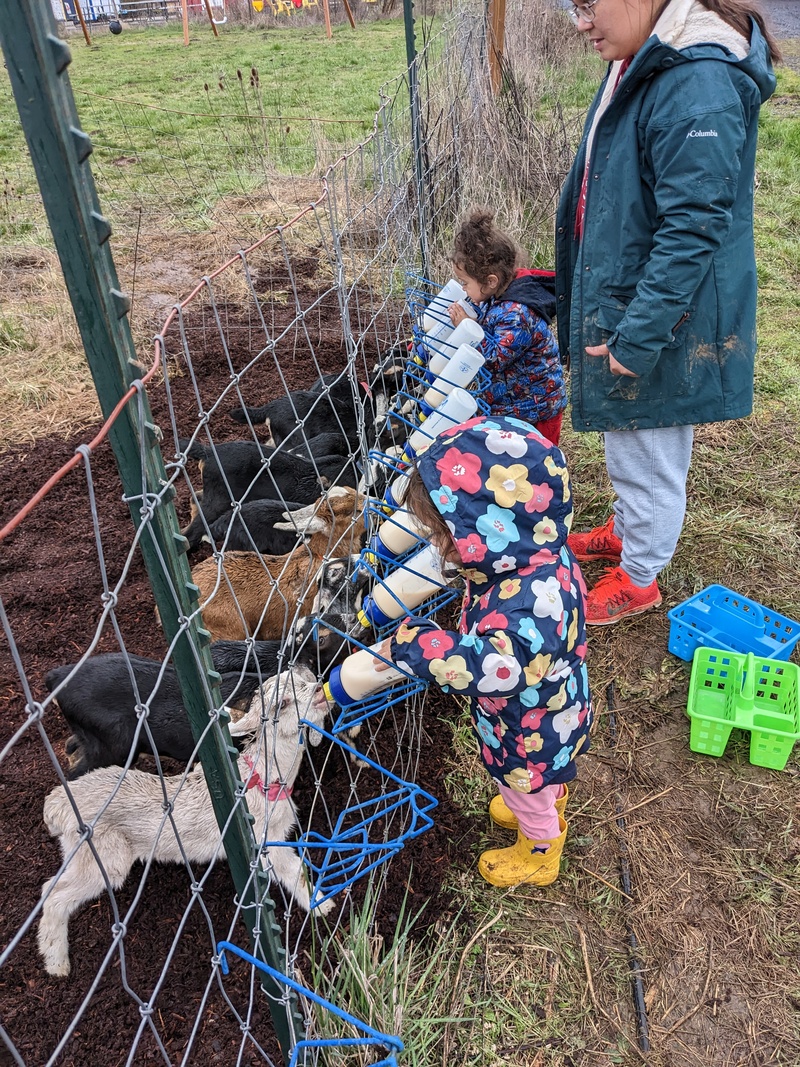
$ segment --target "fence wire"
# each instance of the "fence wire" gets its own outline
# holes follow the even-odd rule
[[[220,945],[246,947],[254,917],[233,897],[208,791],[186,723],[171,656],[159,627],[139,548],[153,517],[146,498],[133,528],[107,440],[79,446],[79,460],[8,533],[3,545],[0,615],[4,637],[0,781],[6,814],[0,862],[6,899],[0,965],[4,994],[0,1046],[14,1064],[284,1063],[265,1001],[270,994],[288,1014],[299,1003],[307,1036],[293,1063],[375,1063],[374,1036],[312,992],[314,985],[336,990],[332,963],[364,913],[373,932],[390,935],[409,885],[404,848],[435,820],[429,741],[423,724],[424,692],[411,681],[356,711],[327,718],[312,692],[331,659],[379,638],[356,618],[365,590],[377,574],[361,550],[383,519],[382,502],[412,422],[388,417],[416,388],[407,363],[409,340],[419,336],[419,313],[436,284],[420,274],[423,239],[431,250],[433,275],[446,281],[448,242],[463,207],[506,182],[508,213],[520,210],[546,256],[553,193],[569,151],[571,126],[558,116],[561,155],[537,177],[508,133],[514,122],[540,127],[531,88],[508,80],[510,100],[496,101],[488,91],[484,14],[462,8],[424,41],[418,66],[424,158],[416,169],[407,76],[385,86],[373,131],[330,166],[307,207],[278,222],[259,206],[251,221],[265,235],[203,277],[169,315],[155,341],[159,372],[146,387],[155,426],[138,417],[142,436],[158,435],[167,470],[163,499],[174,498],[188,544],[199,604],[195,617],[208,633],[223,700],[204,690],[209,732],[230,724],[238,788],[234,803],[250,812],[254,835],[252,879],[266,879],[290,982],[265,995],[256,962],[226,966]],[[148,197],[180,201],[176,226],[210,218],[228,195],[253,197],[248,177],[234,193],[216,187],[209,143],[193,145],[167,111],[157,113],[168,134],[155,136],[153,110],[119,103],[119,123],[97,136],[96,169],[102,199],[107,168],[125,169],[129,184],[116,200],[117,220],[133,220]],[[263,175],[277,162],[306,173],[322,159],[281,140],[262,114],[234,120],[219,110],[220,147],[237,158],[239,176]],[[6,225],[26,229],[27,178],[14,178],[5,195]],[[519,50],[530,44],[529,11],[509,10],[509,38]],[[257,499],[276,502],[280,531],[265,536]],[[21,455],[16,475],[37,489],[38,468]],[[71,457],[67,444],[53,450],[51,470]],[[428,610],[447,610],[446,595],[429,601]],[[383,1049],[393,1063],[397,1040]],[[542,18],[564,18],[543,6]]]

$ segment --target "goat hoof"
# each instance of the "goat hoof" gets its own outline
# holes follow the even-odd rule
[[[67,740],[65,744],[65,751],[68,756],[72,755],[75,752],[79,745],[78,739],[75,735],[71,735]]]
[[[318,905],[313,909],[315,914],[321,916],[326,916],[334,909],[335,905],[334,901],[332,899],[328,899]]]
[[[49,975],[59,978],[66,978],[70,973],[71,967],[68,960],[64,963],[53,963],[45,964],[45,969]]]

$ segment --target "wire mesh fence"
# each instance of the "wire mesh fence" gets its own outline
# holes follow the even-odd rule
[[[404,467],[400,455],[417,422],[416,402],[427,385],[408,350],[423,337],[423,312],[438,283],[447,277],[446,250],[456,218],[479,189],[521,172],[508,120],[536,123],[519,86],[500,104],[488,92],[483,14],[462,9],[425,40],[415,69],[421,127],[414,133],[407,75],[386,87],[372,132],[329,167],[309,204],[205,276],[170,313],[156,339],[153,360],[125,402],[144,442],[160,441],[166,476],[157,494],[123,495],[112,449],[115,416],[90,444],[57,443],[15,458],[19,503],[52,472],[51,486],[4,530],[1,597],[4,679],[0,785],[4,798],[2,868],[6,888],[0,970],[5,995],[0,1046],[13,1063],[283,1063],[289,1056],[274,1020],[285,1016],[295,1063],[374,1063],[382,1033],[389,1064],[398,1050],[388,1018],[367,1027],[319,1002],[312,986],[337,989],[329,967],[366,914],[368,929],[388,936],[404,911],[414,840],[432,825],[440,782],[423,719],[426,693],[412,678],[371,700],[337,711],[322,702],[317,684],[344,654],[371,645],[393,627],[364,626],[363,595],[409,561],[377,557],[364,548],[386,517],[385,490]],[[243,176],[263,175],[276,162],[308,172],[312,160],[276,134],[262,114],[218,115],[221,143],[237,161],[240,192],[218,188],[209,149],[169,126],[172,157],[152,126],[153,110],[120,107],[117,129],[95,139],[100,195],[117,189],[117,217],[134,221],[148,197],[175,200],[176,227],[213,216],[229,195],[252,197]],[[168,588],[181,626],[172,641],[163,636],[142,557],[156,507],[174,500],[188,550],[197,607],[184,616],[184,590]],[[235,895],[224,863],[230,826],[217,827],[212,800],[227,787],[196,760],[211,734],[228,746],[235,785],[230,804],[251,823],[250,896]],[[174,651],[188,637],[203,679],[204,730],[190,731]],[[561,161],[557,159],[533,198],[523,181],[514,202],[544,237]],[[246,951],[252,930],[273,932],[286,983]],[[419,612],[446,611],[457,590],[445,579]],[[26,193],[6,194],[6,222],[25,227]],[[510,12],[516,47],[525,48],[525,12]],[[125,169],[130,184],[103,185],[110,166]],[[245,955],[229,972],[221,945]],[[442,868],[425,879],[429,895],[441,887]],[[268,214],[259,208],[251,221],[263,234]],[[569,129],[560,117],[563,153],[568,153]],[[199,197],[198,168],[210,179]],[[214,670],[204,669],[207,643]]]

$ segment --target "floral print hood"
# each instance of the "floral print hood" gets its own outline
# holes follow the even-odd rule
[[[569,478],[563,454],[529,424],[511,417],[492,416],[476,418],[440,435],[418,461],[418,470],[435,504],[450,529],[463,565],[463,572],[473,586],[480,586],[555,557],[566,543],[573,516]]]
[[[456,629],[444,629],[436,617],[409,617],[401,623],[391,640],[391,659],[403,670],[458,697],[467,704],[482,759],[490,775],[513,790],[530,794],[546,785],[568,782],[575,776],[575,757],[588,748],[592,711],[587,670],[583,575],[566,541],[572,517],[569,481],[562,453],[526,423],[511,417],[490,417],[473,419],[438,437],[417,462],[420,475],[449,527],[460,555],[467,587]]]

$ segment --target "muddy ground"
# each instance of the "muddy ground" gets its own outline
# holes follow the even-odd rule
[[[18,656],[34,699],[44,698],[43,676],[52,667],[78,659],[92,639],[101,614],[102,583],[83,467],[67,475],[4,543],[0,555],[0,591]],[[41,733],[65,766],[63,747],[68,731],[56,708],[50,708],[41,724],[15,734],[26,720],[25,699],[8,640],[0,641],[0,746],[11,745],[0,765],[0,944],[7,945],[21,930],[45,880],[59,867],[58,849],[42,823],[42,801],[58,780]],[[57,1061],[64,1067],[114,1067],[125,1062],[141,1017],[136,997],[148,1001],[191,897],[184,868],[156,865],[150,874],[125,941],[125,974],[116,958]],[[226,937],[233,910],[233,887],[226,864],[218,864],[205,883],[202,898],[206,912],[193,908],[158,996],[154,1022],[171,1062],[180,1062],[196,1019],[201,1016],[190,1062],[227,1065],[235,1062],[242,1031],[220,988],[214,987],[202,1012],[212,949],[209,922],[216,938]],[[106,952],[112,913],[106,896],[77,915],[70,925],[73,970],[69,980],[54,980],[43,972],[32,931],[25,932],[0,974],[1,1021],[26,1065],[44,1064],[66,1031]],[[439,799],[435,828],[409,844],[391,864],[391,874],[374,910],[374,932],[389,940],[406,895],[417,904],[428,901],[423,927],[435,922],[450,905],[440,890],[451,852],[474,834],[473,826],[444,796],[440,747],[423,743],[415,781]],[[7,521],[91,433],[66,441],[47,438],[5,453],[0,461],[0,515]],[[105,565],[112,584],[120,575],[130,548],[133,530],[109,444],[102,443],[92,458],[91,470]],[[303,344],[293,337],[290,355],[280,361],[289,389],[307,386],[316,379],[312,350],[322,373],[341,370],[346,360],[337,300],[323,296]],[[153,615],[153,601],[140,554],[134,552],[116,614],[129,653],[162,658],[166,647]],[[208,308],[189,312],[186,321],[193,368],[204,402],[211,403],[229,381],[219,333]],[[264,340],[247,309],[226,305],[217,308],[225,323],[224,335],[232,361],[243,365]],[[189,434],[197,421],[197,402],[188,376],[178,360],[172,367],[172,402],[179,431]],[[321,783],[328,810],[335,813],[351,801],[351,776],[340,760],[327,760]],[[248,374],[244,389],[249,403],[263,403],[284,391],[270,361]],[[400,752],[390,724],[373,734],[371,752],[397,770],[418,756]],[[319,298],[322,284],[314,281],[316,257],[293,261],[297,295],[305,307]],[[285,940],[306,974],[311,935],[295,913],[288,924]],[[234,963],[224,989],[243,1011],[247,1003],[249,968]],[[294,795],[302,818],[311,811],[315,786],[311,767],[304,765]],[[267,1010],[255,1009],[250,1023],[271,1056],[280,1063]],[[152,1034],[144,1033],[135,1055],[136,1064],[164,1063]],[[244,430],[222,414],[213,422],[216,440],[238,439]],[[119,896],[120,908],[127,908],[139,888],[144,869],[138,864]],[[156,421],[169,426],[164,389],[156,385],[149,393]],[[120,647],[111,625],[104,626],[96,651],[115,651]],[[275,331],[292,319],[294,307],[272,303]],[[361,798],[378,788],[377,774],[368,770],[357,781]],[[264,284],[280,289],[279,267],[264,265]],[[188,493],[182,490],[177,501],[181,522],[188,520]],[[0,1041],[0,1065],[15,1062]],[[242,1058],[244,1064],[265,1062],[253,1051]],[[364,886],[352,891],[353,907],[363,900]],[[191,564],[207,555],[207,547],[190,555]],[[182,768],[167,760],[166,769],[174,774]],[[139,766],[153,767],[152,758],[143,757]],[[314,829],[323,830],[324,817],[318,816]],[[239,941],[246,946],[246,933],[239,926]]]

